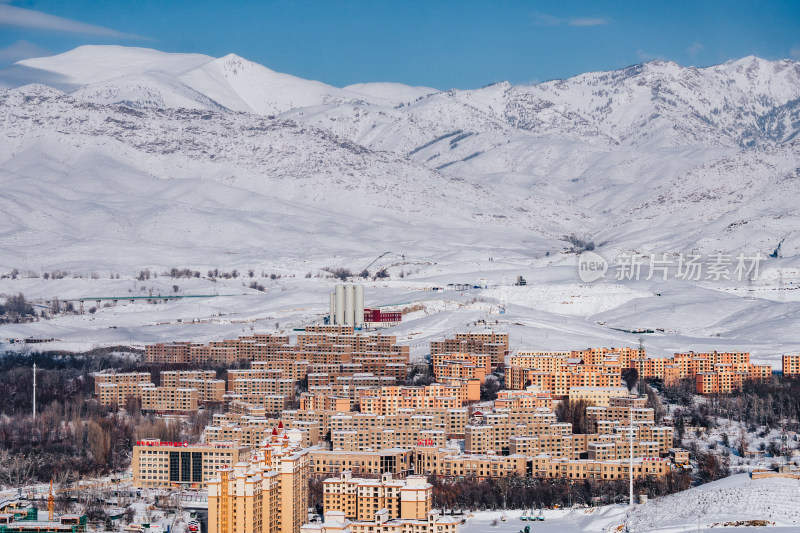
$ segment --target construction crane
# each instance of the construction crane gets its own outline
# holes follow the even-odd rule
[[[50,485],[50,489],[48,497],[48,518],[50,522],[54,522],[54,504],[53,485],[53,481],[51,477]]]
[[[392,253],[391,251],[387,251],[380,255],[368,265],[363,269],[366,270],[367,270],[380,259],[387,255],[388,254]]]

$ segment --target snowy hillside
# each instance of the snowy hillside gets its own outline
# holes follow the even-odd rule
[[[451,228],[444,242],[469,247],[477,235],[497,226],[514,227],[509,241],[536,241],[535,255],[570,247],[559,240],[570,233],[602,245],[608,257],[623,251],[664,252],[757,250],[768,255],[780,244],[784,257],[799,253],[797,195],[799,191],[800,65],[787,61],[770,62],[753,57],[701,69],[656,61],[613,72],[593,73],[532,86],[492,85],[479,90],[445,91],[383,83],[359,84],[341,89],[279,73],[231,54],[222,58],[113,46],[84,46],[61,55],[22,61],[0,74],[5,85],[39,82],[69,93],[72,98],[32,87],[13,90],[2,97],[4,147],[0,167],[31,184],[45,176],[26,173],[38,153],[70,181],[73,161],[94,156],[149,179],[199,178],[298,205],[284,208],[283,216],[299,217],[306,206],[327,210],[333,216],[352,213],[348,205],[359,205],[357,216],[370,221],[376,237],[395,233],[395,222],[377,229],[392,212],[412,227],[413,241],[442,238],[441,225]],[[264,223],[275,213],[249,209],[247,216]],[[163,226],[154,221],[151,234],[160,239]],[[184,205],[204,204],[188,195]],[[38,231],[23,221],[19,231]],[[98,232],[114,226],[91,224]],[[107,171],[91,178],[110,179]],[[302,218],[314,226],[314,216]]]
[[[739,474],[679,493],[652,500],[631,510],[624,504],[585,509],[544,511],[545,521],[531,524],[533,533],[554,533],[566,531],[578,531],[611,533],[624,531],[673,533],[694,532],[712,533],[719,530],[781,532],[796,531],[800,522],[800,493],[797,489],[797,481],[783,478],[751,480],[747,474]],[[527,524],[519,520],[522,511],[490,511],[473,513],[462,528],[462,533],[515,533]]]
[[[417,345],[504,309],[504,328],[518,335],[518,348],[578,349],[600,343],[635,344],[639,339],[618,329],[657,328],[647,346],[663,356],[679,349],[749,348],[759,360],[774,361],[781,352],[800,349],[785,333],[800,327],[796,289],[800,281],[800,64],[749,57],[702,69],[660,61],[528,86],[498,83],[474,90],[441,90],[390,83],[363,83],[340,88],[276,72],[232,54],[221,58],[115,46],[85,46],[60,55],[22,61],[0,72],[0,168],[0,273],[68,269],[76,275],[97,271],[123,274],[118,288],[102,286],[107,293],[142,289],[129,285],[141,268],[247,269],[301,276],[333,265],[359,272],[385,251],[391,253],[371,268],[388,267],[393,279],[379,290],[385,304],[424,301],[425,310],[397,332]],[[574,249],[584,243],[614,264],[625,254],[727,253],[768,254],[756,282],[614,281],[612,268],[604,281],[591,286],[578,282]],[[299,311],[271,302],[268,310],[233,300],[226,305],[244,322],[292,315],[298,324],[324,313],[326,287],[299,281],[281,287],[303,301],[322,303]],[[40,298],[84,293],[65,281],[49,285],[7,278],[0,283],[2,295],[25,291]],[[109,343],[124,338],[146,340],[163,317],[155,311],[133,321],[126,332],[105,331]],[[429,287],[488,279],[493,288],[452,298],[430,294]],[[75,341],[86,338],[84,321],[65,318],[51,330],[52,336]],[[187,319],[210,320],[215,310],[177,305],[174,311]],[[10,327],[9,335],[36,334],[42,324]],[[530,281],[530,287],[509,288],[520,273]],[[186,337],[212,334],[182,324]],[[206,281],[194,289],[213,292],[216,282]]]

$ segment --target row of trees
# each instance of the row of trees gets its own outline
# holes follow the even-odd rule
[[[0,304],[0,322],[20,323],[36,316],[33,308],[21,292],[17,295],[8,296],[4,304]]]
[[[623,501],[627,500],[629,489],[627,479],[602,481],[589,479],[582,480],[552,479],[518,476],[514,476],[481,480],[474,478],[452,478],[432,476],[428,480],[433,486],[433,499],[435,508],[469,510],[551,508],[555,506],[589,505]],[[635,493],[655,497],[688,489],[692,481],[688,473],[682,469],[672,472],[661,480],[651,477],[635,480]]]

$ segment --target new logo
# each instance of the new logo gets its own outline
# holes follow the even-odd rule
[[[589,283],[603,277],[608,269],[608,264],[606,260],[595,252],[589,251],[585,251],[578,257],[578,271],[581,281]]]

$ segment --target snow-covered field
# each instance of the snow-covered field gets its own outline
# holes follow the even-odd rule
[[[529,524],[533,533],[552,533],[580,531],[593,532],[622,532],[627,524],[630,532],[677,533],[699,531],[706,532],[732,529],[722,524],[740,521],[763,520],[772,524],[765,527],[735,527],[735,531],[765,531],[786,533],[800,530],[800,481],[780,478],[753,480],[746,474],[740,474],[639,505],[631,511],[627,505],[608,506],[584,509],[544,510],[545,522],[532,522],[518,520],[523,511],[474,512],[461,529],[461,533],[516,533]],[[505,515],[506,521],[500,520]]]
[[[583,284],[576,280],[574,267],[537,267],[521,265],[492,273],[429,274],[430,266],[398,280],[365,281],[366,306],[391,306],[396,309],[413,309],[399,326],[389,329],[419,357],[428,353],[429,342],[464,331],[488,328],[509,332],[512,349],[580,349],[592,346],[637,346],[641,341],[652,356],[668,356],[677,351],[750,350],[755,360],[772,363],[779,370],[781,354],[800,351],[800,342],[790,333],[799,327],[795,291],[786,291],[786,301],[773,299],[772,290],[755,288],[749,297],[732,295],[726,288],[699,287],[682,281],[668,284],[641,282]],[[329,278],[305,277],[260,278],[260,272],[253,277],[212,281],[200,278],[174,279],[162,275],[148,280],[114,279],[98,274],[98,279],[0,279],[0,294],[25,294],[30,301],[86,298],[83,315],[63,315],[27,324],[0,325],[0,339],[29,337],[56,338],[57,342],[33,345],[33,349],[61,349],[82,350],[102,345],[129,344],[140,346],[147,343],[177,340],[205,342],[260,332],[289,332],[308,323],[320,322],[328,310],[328,295],[337,281]],[[207,297],[145,303],[125,297],[203,295]],[[485,283],[491,288],[433,291],[433,287],[446,287],[448,283]],[[519,272],[533,282],[520,288],[508,282]],[[654,333],[641,334],[619,331],[649,328]],[[263,292],[248,287],[253,280],[265,287]],[[91,299],[118,297],[116,304]]]

